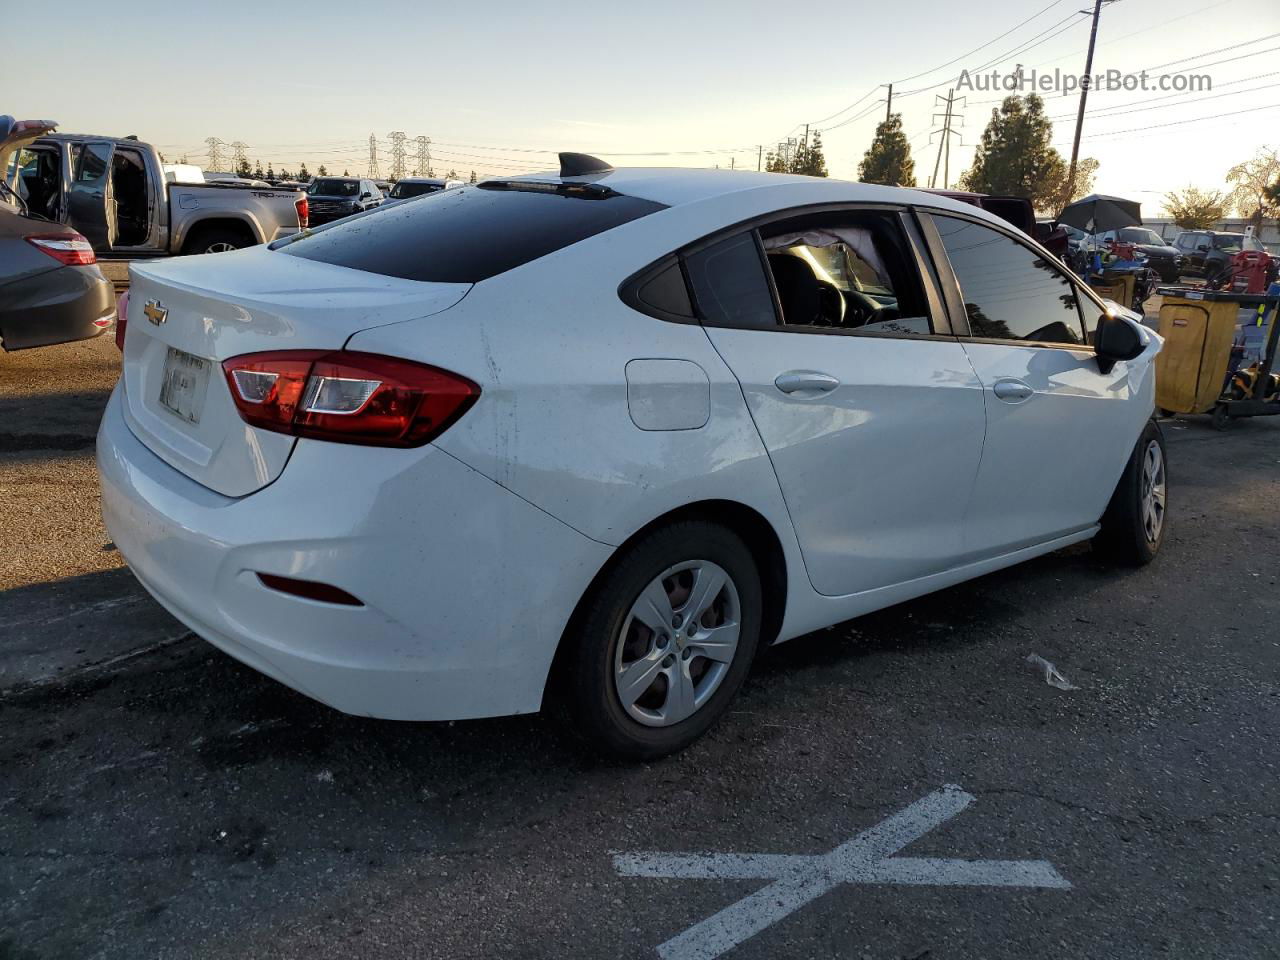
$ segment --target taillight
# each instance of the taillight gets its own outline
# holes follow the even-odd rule
[[[297,214],[300,229],[306,229],[309,224],[309,206],[307,197],[305,195],[295,201],[295,207]]]
[[[66,265],[92,265],[96,263],[96,256],[88,240],[79,233],[64,233],[27,236],[26,240],[38,249],[62,263]]]
[[[238,413],[247,423],[267,430],[316,439],[377,446],[410,447],[423,445],[442,433],[466,411],[480,395],[480,386],[464,377],[426,364],[360,352],[295,350],[248,354],[228,359],[222,364]]]
[[[118,349],[123,353],[126,333],[128,304],[130,292],[126,289],[120,296],[117,303],[115,337],[115,343]]]

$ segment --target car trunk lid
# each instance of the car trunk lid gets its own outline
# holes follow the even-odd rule
[[[16,186],[16,169],[11,170],[12,160],[22,148],[28,146],[40,137],[56,129],[57,123],[50,121],[40,121],[36,120],[18,121],[8,115],[0,117],[0,177]]]
[[[448,309],[462,299],[471,285],[409,281],[280,254],[260,247],[236,252],[183,258],[132,267],[123,367],[127,423],[138,438],[162,459],[192,479],[228,497],[246,496],[275,479],[282,472],[296,438],[251,426],[239,418],[220,362],[247,353],[281,350],[338,350],[360,330],[423,317]]]

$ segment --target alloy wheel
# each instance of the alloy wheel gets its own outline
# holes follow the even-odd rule
[[[1143,527],[1147,542],[1153,544],[1159,541],[1165,517],[1166,501],[1166,475],[1163,452],[1159,443],[1153,439],[1148,444],[1144,455],[1141,486],[1141,502]]]

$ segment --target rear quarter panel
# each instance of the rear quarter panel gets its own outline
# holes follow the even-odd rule
[[[205,186],[174,183],[167,185],[170,216],[170,245],[172,252],[180,252],[191,232],[199,224],[214,220],[235,220],[247,225],[258,244],[295,233],[300,229],[295,203],[302,195],[301,191],[266,190],[250,188]]]

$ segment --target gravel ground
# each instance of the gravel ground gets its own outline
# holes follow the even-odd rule
[[[612,855],[639,851],[822,854],[950,783],[973,795],[972,804],[904,849],[902,857],[1048,861],[1069,889],[843,883],[738,945],[731,958],[1280,957],[1280,750],[1280,591],[1276,587],[1280,534],[1280,422],[1256,420],[1214,434],[1202,417],[1166,422],[1172,478],[1170,536],[1157,563],[1136,572],[1099,566],[1084,545],[767,650],[725,723],[683,755],[646,766],[605,763],[585,752],[561,719],[541,716],[454,724],[398,724],[342,716],[272,682],[188,636],[140,594],[102,538],[88,440],[113,373],[113,350],[103,341],[0,359],[0,424],[25,423],[23,432],[0,434],[0,668],[0,958],[539,958],[656,957],[660,945],[765,885],[763,880],[619,877]],[[1055,690],[1023,661],[1033,651],[1054,662],[1078,690]]]

